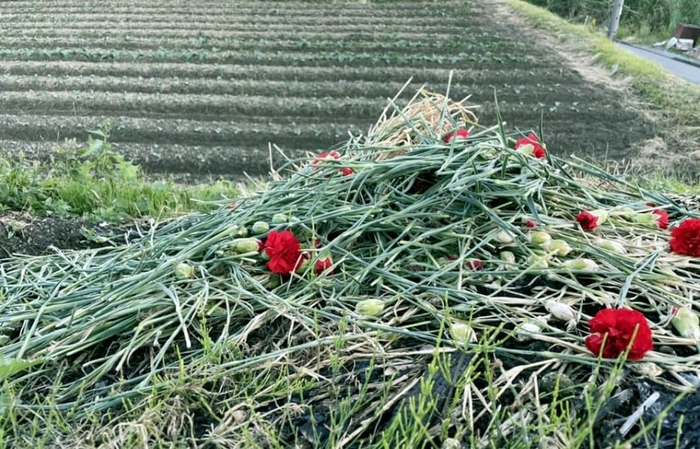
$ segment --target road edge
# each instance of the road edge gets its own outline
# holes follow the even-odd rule
[[[660,150],[661,154],[647,154],[650,160],[641,162],[642,169],[659,168],[657,158],[667,159],[670,155],[674,158],[671,170],[664,170],[663,176],[676,176],[686,180],[697,180],[700,169],[700,86],[696,86],[667,72],[658,64],[648,61],[625,50],[616,47],[614,43],[605,37],[582,25],[574,24],[544,9],[520,0],[504,0],[507,5],[533,27],[550,35],[563,45],[575,51],[595,56],[597,63],[610,70],[614,77],[627,77],[631,93],[654,110],[658,123],[658,129],[661,133],[667,147],[666,151]],[[649,152],[656,153],[656,149]]]

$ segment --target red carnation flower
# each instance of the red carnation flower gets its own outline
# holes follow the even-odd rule
[[[653,349],[652,334],[644,315],[640,311],[625,309],[601,309],[589,322],[592,334],[586,338],[585,343],[588,349],[596,355],[605,358],[616,358],[629,349],[628,360],[639,360],[643,358],[645,353]]]
[[[300,244],[291,231],[284,231],[280,232],[273,230],[268,235],[266,240],[264,249],[266,254],[271,258],[266,265],[270,270],[275,273],[288,275],[294,273],[299,267],[303,261],[303,257]]]
[[[480,260],[476,259],[471,259],[473,260],[469,260],[465,261],[465,267],[470,270],[473,271],[479,271],[483,270],[483,264]]]
[[[535,134],[531,133],[527,136],[517,140],[515,146],[515,150],[517,150],[522,146],[528,145],[532,145],[534,149],[533,148],[532,156],[538,159],[544,158],[546,155],[546,150],[542,146],[539,140]]]
[[[447,135],[443,140],[444,142],[449,144],[456,140],[466,140],[469,136],[469,131],[466,129],[460,129],[455,132],[453,132]]]
[[[315,264],[315,270],[316,274],[320,274],[328,269],[330,269],[329,274],[333,274],[332,266],[333,268],[333,262],[331,258],[332,257],[327,257],[323,258],[318,258]]]
[[[331,152],[326,152],[319,155],[314,159],[313,164],[318,164],[324,159],[333,159],[337,160],[340,158],[340,154],[336,151],[329,151]]]
[[[657,223],[660,229],[668,229],[669,222],[669,218],[668,214],[665,210],[661,209],[656,209],[652,211],[652,212],[658,216],[657,221]]]
[[[587,211],[581,211],[576,217],[577,222],[581,225],[582,229],[587,230],[587,231],[592,230],[596,228],[598,224],[599,217]]]
[[[687,255],[695,257],[700,257],[700,219],[686,219],[671,231],[670,247],[672,252],[682,255]]]
[[[526,227],[530,228],[534,228],[538,225],[532,220],[527,220],[525,224]]]
[[[312,164],[316,165],[323,161],[324,159],[328,159],[339,160],[341,156],[337,151],[332,151],[324,153],[317,155]],[[355,172],[351,168],[347,167],[343,167],[340,171],[343,176],[348,176],[353,174]]]

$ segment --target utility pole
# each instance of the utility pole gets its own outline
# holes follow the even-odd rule
[[[617,33],[622,13],[624,2],[624,0],[615,0],[614,3],[612,13],[610,20],[608,35],[608,38],[612,40],[614,39]]]

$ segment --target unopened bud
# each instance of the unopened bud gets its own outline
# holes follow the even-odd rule
[[[652,378],[659,377],[665,371],[655,363],[647,362],[642,363],[636,363],[629,365],[633,371],[646,377]]]
[[[281,283],[281,277],[277,275],[272,275],[274,276],[271,276],[266,284],[266,288],[271,290],[272,289],[277,288]]]
[[[496,241],[502,244],[508,244],[513,243],[514,239],[512,235],[508,232],[506,231],[502,231],[498,233],[497,233],[495,237]]]
[[[195,272],[195,268],[186,263],[179,263],[175,269],[175,275],[178,280],[182,280],[191,279],[194,277]]]
[[[333,273],[333,262],[331,257],[323,257],[317,259],[315,263],[315,270],[316,274],[320,274],[329,269],[328,273],[331,274]]]
[[[504,251],[499,254],[500,259],[505,262],[507,263],[511,263],[511,264],[516,262],[516,259],[515,254],[509,251]]]
[[[557,301],[553,300],[549,300],[545,302],[545,308],[553,317],[565,322],[575,321],[578,319],[578,315],[570,305]]]
[[[381,300],[377,299],[369,299],[358,302],[355,307],[355,311],[359,314],[367,316],[378,316],[383,312],[385,303]]]
[[[610,240],[598,239],[593,243],[596,245],[611,252],[618,254],[624,254],[627,252],[624,246],[619,242]]]
[[[442,442],[441,449],[460,449],[462,448],[462,444],[457,439],[451,438],[447,438]]]
[[[682,307],[677,309],[671,321],[671,323],[678,333],[682,338],[700,339],[700,320],[697,314],[696,314],[690,309],[686,307]]]
[[[530,268],[539,269],[543,269],[548,267],[549,265],[547,256],[534,254],[528,257],[527,263]]]
[[[541,332],[541,326],[532,322],[526,322],[518,326],[515,336],[518,341],[524,341],[532,339],[534,335],[539,335]]]
[[[548,245],[547,250],[554,255],[557,256],[563,257],[569,254],[573,250],[570,246],[566,241],[557,239],[558,240],[552,240],[550,244]]]
[[[247,227],[244,226],[240,226],[237,230],[234,235],[235,235],[238,237],[247,237],[248,235],[248,231]]]
[[[564,266],[568,268],[573,270],[586,271],[595,271],[599,269],[597,263],[590,259],[581,258],[575,259],[564,262]]]
[[[600,225],[608,219],[608,215],[607,211],[600,209],[591,212],[591,214],[596,215],[594,216],[598,217],[597,225]]]
[[[519,145],[516,151],[522,153],[526,155],[531,155],[534,151],[534,145],[530,144]]]
[[[464,344],[468,343],[472,343],[477,341],[476,335],[473,329],[468,324],[461,321],[456,320],[451,323],[450,328],[450,333],[452,337],[456,342]]]
[[[535,231],[530,236],[530,241],[535,244],[539,245],[543,247],[547,247],[551,243],[552,239],[550,235],[546,232],[542,231]]]
[[[257,239],[253,238],[243,238],[239,239],[235,239],[232,243],[232,246],[235,252],[239,254],[243,254],[257,252],[259,251],[261,242]]]
[[[286,224],[288,220],[287,216],[284,214],[279,213],[274,215],[273,214],[272,221],[271,219],[272,224],[277,225]]]
[[[465,261],[465,266],[468,270],[475,271],[482,271],[483,269],[483,262],[477,259],[473,259]]]
[[[611,212],[610,215],[623,216],[628,215],[632,215],[636,213],[634,209],[630,207],[622,207]]]
[[[258,221],[253,224],[252,228],[252,232],[254,235],[258,235],[266,233],[269,229],[269,224],[266,222],[262,221]]]
[[[638,213],[633,215],[632,214],[632,219],[635,223],[649,225],[657,225],[658,216],[653,213]]]

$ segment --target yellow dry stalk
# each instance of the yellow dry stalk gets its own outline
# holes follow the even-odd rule
[[[454,122],[467,126],[478,124],[478,117],[471,111],[476,107],[464,105],[469,97],[456,101],[446,99],[444,95],[431,92],[422,87],[409,103],[400,113],[395,111],[388,117],[386,109],[377,123],[368,133],[367,140],[377,147],[384,148],[402,147],[395,151],[383,152],[374,159],[378,161],[389,159],[410,151],[415,139],[415,133],[434,136],[436,138],[440,138],[449,132],[454,131]],[[413,127],[407,125],[407,120],[412,123]],[[445,106],[448,113],[442,113]],[[446,119],[447,114],[453,121]]]

